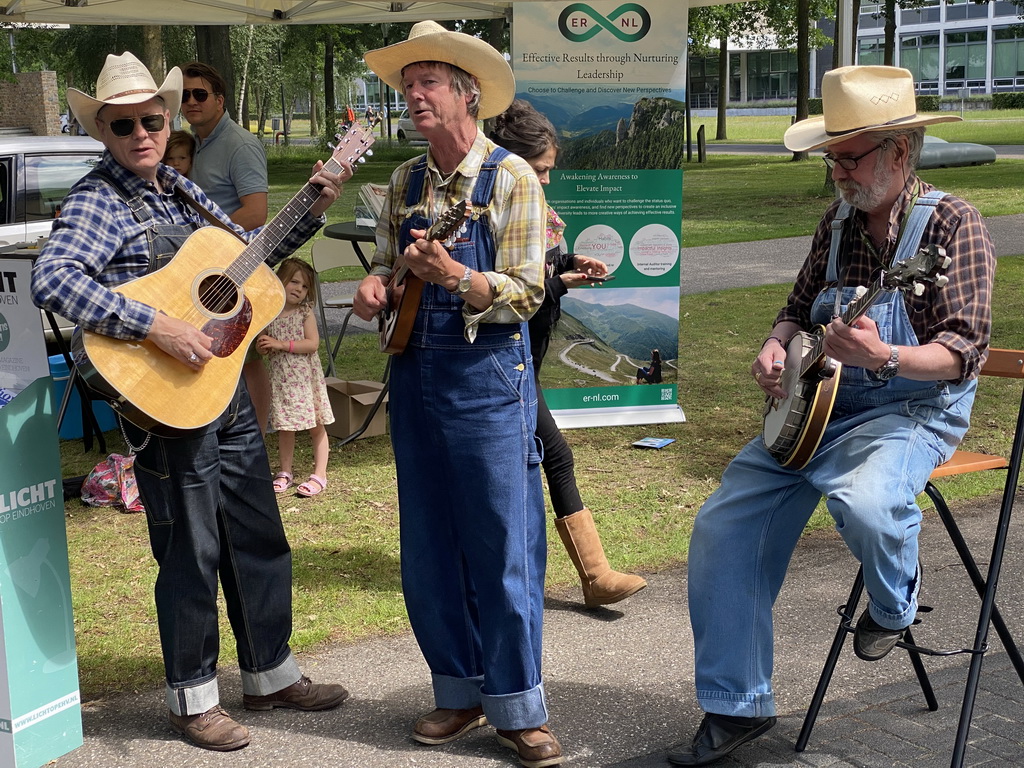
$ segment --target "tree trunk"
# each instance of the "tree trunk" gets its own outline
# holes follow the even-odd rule
[[[716,140],[727,140],[727,109],[729,93],[729,54],[728,43],[730,31],[729,25],[723,22],[719,30],[720,41],[719,58],[719,71],[717,109],[717,117]]]
[[[214,67],[224,79],[226,84],[225,103],[228,107],[236,106],[235,91],[235,73],[230,44],[230,27],[225,25],[195,25],[195,31],[198,60]]]
[[[143,61],[157,83],[162,82],[166,73],[163,52],[161,26],[146,25],[141,28],[143,39]]]
[[[315,137],[319,135],[318,102],[316,84],[316,71],[314,67],[310,67],[309,74],[309,136]]]
[[[894,63],[895,57],[896,21],[896,0],[885,0],[884,50],[884,64],[891,67]]]
[[[807,119],[809,112],[810,53],[809,38],[810,23],[809,0],[797,0],[797,61],[798,65],[797,82],[796,121]],[[793,152],[792,161],[801,161],[808,159],[808,152]]]
[[[325,36],[325,52],[323,73],[324,85],[324,122],[326,135],[330,136],[334,134],[337,123],[337,114],[334,71],[335,71],[334,42],[333,30],[328,30]]]

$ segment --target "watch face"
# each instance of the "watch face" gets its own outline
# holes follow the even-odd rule
[[[888,363],[875,373],[877,379],[884,381],[894,378],[898,372],[898,365],[892,363]]]

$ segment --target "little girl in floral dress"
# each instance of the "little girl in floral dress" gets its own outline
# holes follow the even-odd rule
[[[319,337],[313,307],[316,300],[315,275],[311,266],[297,258],[288,258],[281,263],[277,273],[284,286],[286,297],[284,309],[256,341],[257,350],[268,357],[272,394],[270,426],[278,432],[280,470],[273,479],[276,493],[283,493],[291,487],[296,431],[309,430],[313,446],[314,470],[305,481],[297,486],[297,495],[306,497],[316,496],[327,487],[326,473],[329,453],[329,443],[325,425],[333,423],[334,419],[318,355]]]

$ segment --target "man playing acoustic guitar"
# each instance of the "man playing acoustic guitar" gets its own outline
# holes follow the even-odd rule
[[[825,212],[788,301],[751,367],[752,377],[767,396],[767,414],[785,405],[794,381],[784,373],[801,370],[793,336],[822,325],[821,346],[825,356],[841,366],[832,407],[818,433],[803,436],[812,445],[807,458],[794,463],[765,436],[752,440],[726,468],[720,486],[697,514],[689,550],[688,595],[695,646],[695,693],[705,716],[692,742],[669,753],[669,762],[690,767],[714,762],[774,726],[772,608],[800,534],[822,496],[844,541],[862,566],[870,605],[857,621],[853,649],[862,660],[879,660],[891,650],[914,619],[921,582],[917,538],[922,514],[915,501],[935,467],[950,457],[967,428],[979,370],[987,355],[994,252],[979,211],[955,197],[938,193],[915,175],[926,125],[960,118],[917,115],[911,72],[894,67],[856,66],[826,72],[822,81],[823,116],[802,121],[786,130],[785,145],[794,152],[822,148],[841,197]],[[846,312],[853,297],[882,273],[916,256],[923,245],[949,258],[945,281],[933,279],[919,295],[898,290],[880,292],[866,313],[854,319]]]
[[[216,673],[219,646],[218,579],[236,640],[245,709],[268,710],[277,707],[322,711],[339,705],[348,695],[342,685],[314,684],[302,674],[288,644],[291,632],[291,555],[278,508],[263,440],[245,387],[228,382],[228,408],[207,426],[166,437],[149,434],[122,420],[123,434],[137,447],[136,474],[146,511],[152,551],[159,565],[155,596],[166,678],[166,698],[171,726],[196,746],[217,751],[235,750],[249,744],[249,731],[220,707]],[[171,122],[181,103],[181,70],[173,68],[159,89],[147,68],[132,53],[107,57],[96,84],[97,99],[70,88],[67,97],[82,127],[107,148],[98,166],[71,189],[47,243],[34,266],[32,288],[35,303],[67,317],[100,336],[121,339],[137,348],[148,347],[158,361],[197,378],[208,364],[214,370],[213,338],[200,330],[201,317],[180,318],[120,293],[117,287],[167,264],[175,253],[193,248],[184,241],[207,223],[187,198],[240,238],[250,238],[192,183],[162,162]],[[351,177],[351,165],[344,163],[340,176],[316,164],[310,182],[320,194],[273,251],[269,261],[277,263],[311,237],[323,223],[323,211],[339,197],[342,179]]]
[[[427,21],[414,25],[406,41],[365,54],[366,64],[384,81],[405,95],[414,124],[430,143],[427,154],[403,164],[394,172],[377,229],[374,266],[355,294],[355,313],[366,321],[386,309],[397,296],[392,275],[400,256],[422,288],[421,301],[395,310],[415,315],[409,338],[396,345],[385,339],[381,348],[405,349],[393,359],[390,377],[391,429],[398,474],[403,591],[410,621],[432,675],[436,709],[417,720],[412,737],[423,744],[447,744],[488,721],[497,729],[498,741],[516,751],[523,765],[539,768],[562,763],[561,748],[550,730],[541,672],[541,638],[546,547],[540,457],[534,442],[536,401],[526,322],[543,301],[545,222],[541,187],[529,164],[486,139],[476,121],[501,113],[512,102],[515,84],[511,69],[499,52],[480,40]],[[472,215],[448,248],[429,236],[435,222],[463,200],[470,200]]]

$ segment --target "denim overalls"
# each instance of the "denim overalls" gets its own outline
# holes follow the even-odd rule
[[[431,672],[437,708],[466,709],[481,705],[491,725],[506,730],[538,727],[548,720],[541,674],[541,638],[546,549],[544,508],[538,451],[534,439],[536,399],[526,324],[482,324],[473,344],[464,339],[463,300],[436,284],[426,283],[409,346],[393,360],[390,382],[391,431],[398,472],[402,581],[410,623]],[[494,271],[495,249],[486,214],[500,160],[508,153],[498,148],[483,164],[471,198],[475,213],[450,252],[455,259],[477,271]],[[426,170],[425,158],[412,171],[404,204],[409,212],[421,199]],[[399,251],[411,244],[409,230],[427,228],[423,216],[408,214],[401,227]]]
[[[291,557],[272,485],[268,457],[246,389],[240,384],[226,411],[211,424],[170,439],[152,435],[138,453],[134,467],[146,513],[152,551],[159,567],[155,588],[155,599],[167,685],[166,704],[176,715],[197,715],[220,703],[216,675],[219,651],[218,574],[235,639],[244,694],[267,695],[294,683],[302,675],[288,645],[291,632]],[[146,233],[152,255],[149,273],[165,265],[200,224],[157,221],[139,197],[132,197],[108,174],[100,174],[122,197],[139,223],[150,223]],[[147,434],[124,420],[125,435],[134,446],[144,444]]]
[[[949,458],[966,430],[977,381],[958,383],[913,381],[898,376],[884,383],[874,379],[864,369],[844,366],[837,400],[819,448],[804,469],[783,469],[770,455],[759,437],[748,443],[726,469],[719,489],[708,499],[695,520],[689,552],[688,597],[695,642],[696,689],[699,704],[706,712],[747,717],[775,715],[771,680],[773,661],[772,607],[782,585],[792,552],[818,501],[824,496],[838,532],[863,567],[871,614],[880,625],[899,629],[911,623],[917,610],[917,538],[922,514],[915,501],[935,466]],[[918,345],[900,292],[885,295],[868,311],[884,341],[900,345]],[[827,324],[835,312],[835,283],[820,293],[812,308],[811,322]],[[904,240],[913,254],[921,235],[912,236],[909,225],[895,259],[901,258]],[[838,279],[835,246],[828,264],[828,280]],[[843,310],[853,294],[853,288],[843,288]]]

